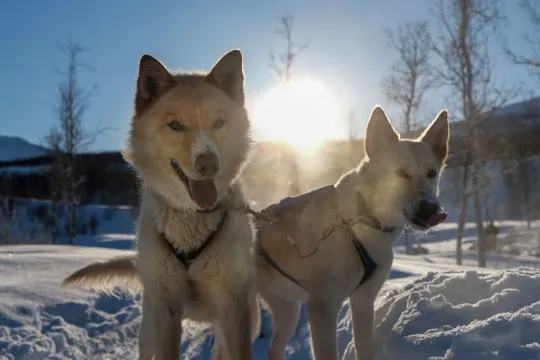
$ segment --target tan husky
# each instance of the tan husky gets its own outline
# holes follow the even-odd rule
[[[373,360],[375,353],[373,339],[374,301],[387,276],[393,261],[392,247],[406,225],[411,224],[422,229],[432,228],[446,219],[446,214],[442,210],[437,196],[439,177],[448,151],[449,131],[446,111],[442,110],[418,140],[402,140],[394,130],[382,108],[375,106],[367,127],[365,142],[365,159],[358,167],[343,175],[337,183],[296,197],[288,198],[264,210],[264,214],[274,218],[276,223],[258,228],[257,290],[272,311],[273,331],[268,358],[274,360],[284,359],[286,346],[296,329],[300,303],[306,303],[314,358],[318,360],[333,360],[338,358],[337,339],[337,315],[343,303],[348,297],[352,313],[356,358],[360,360]]]
[[[252,359],[251,344],[259,330],[259,310],[252,284],[255,272],[252,250],[253,227],[248,216],[241,211],[244,201],[238,177],[251,149],[250,125],[244,105],[244,79],[242,55],[237,49],[222,56],[209,73],[171,73],[155,58],[145,54],[140,60],[135,99],[135,105],[126,157],[142,180],[142,196],[137,233],[137,256],[117,258],[107,262],[90,264],[72,274],[64,281],[64,285],[79,285],[104,290],[120,285],[132,290],[141,280],[143,287],[143,311],[139,340],[139,359],[178,360],[182,331],[182,319],[187,318],[212,324],[215,340],[213,355],[215,359],[245,360]]]

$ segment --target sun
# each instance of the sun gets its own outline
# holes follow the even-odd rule
[[[340,122],[340,108],[338,102],[332,92],[323,82],[310,78],[304,78],[291,81],[271,88],[256,100],[251,113],[251,117],[256,125],[257,134],[266,140],[287,142],[297,150],[303,153],[309,153],[315,151],[327,140],[331,137]]]

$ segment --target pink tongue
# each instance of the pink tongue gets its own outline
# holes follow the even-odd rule
[[[436,226],[445,221],[448,215],[446,212],[439,212],[431,216],[426,224],[426,227],[429,228]]]
[[[189,183],[192,200],[201,208],[207,210],[211,209],[215,206],[217,199],[217,190],[214,183],[212,179],[201,180],[197,180],[189,179]]]

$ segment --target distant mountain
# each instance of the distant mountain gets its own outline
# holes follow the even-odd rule
[[[49,152],[47,149],[43,147],[29,142],[19,137],[13,136],[6,136],[0,135],[0,162],[9,161],[28,159],[45,155]]]

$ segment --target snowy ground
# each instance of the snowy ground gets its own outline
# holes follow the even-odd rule
[[[492,359],[507,360],[540,359],[540,271],[528,268],[482,272],[457,270],[437,273],[431,272],[403,288],[393,289],[380,301],[380,310],[385,316],[376,328],[377,339],[386,344],[381,358],[388,359],[414,360],[419,359],[444,360],[464,359],[485,360]]]
[[[445,224],[436,232],[425,234],[420,241],[429,249],[429,254],[416,256],[403,255],[403,248],[397,247],[394,265],[390,277],[377,301],[376,334],[382,351],[379,360],[402,359],[451,360],[490,359],[540,359],[540,270],[519,268],[515,266],[537,267],[537,258],[528,255],[527,249],[536,247],[536,231],[525,231],[523,223],[507,222],[501,226],[502,237],[522,249],[522,255],[490,254],[488,264],[493,267],[514,269],[475,271],[475,252],[467,250],[475,235],[474,225],[469,225],[465,234],[464,257],[466,266],[457,268],[453,260],[455,224]],[[141,314],[139,298],[102,296],[83,290],[58,288],[62,278],[87,262],[129,252],[133,242],[133,216],[126,208],[115,211],[95,207],[88,210],[98,215],[100,222],[95,235],[78,236],[76,247],[57,245],[0,245],[0,360],[75,359],[137,359],[137,335]],[[183,345],[184,359],[208,359],[212,342],[208,329],[198,324],[186,323]],[[288,359],[309,360],[309,333],[304,309],[297,330],[288,348]],[[351,323],[346,302],[340,314],[339,337],[340,356],[348,360],[354,357],[354,346],[351,342]],[[256,359],[265,359],[271,327],[270,321],[265,313],[263,324],[266,336],[256,341],[254,349]]]
[[[0,247],[0,272],[5,280],[0,285],[0,359],[18,360],[51,359],[136,359],[136,336],[140,322],[139,298],[122,297],[118,298],[93,294],[84,290],[70,290],[58,288],[62,278],[78,267],[90,261],[112,257],[129,251],[91,247],[77,247],[45,245],[11,245]],[[191,322],[188,326],[183,347],[195,360],[208,358],[211,344],[207,329]],[[399,255],[396,266],[384,291],[406,283],[406,278],[415,277],[431,267]],[[300,325],[289,349],[290,359],[309,359],[309,336],[303,311]],[[348,329],[349,323],[347,315],[348,305],[344,304],[340,324],[340,342],[344,350],[351,339]],[[269,337],[258,340],[254,347],[258,359],[264,359]],[[264,324],[266,334],[270,334],[270,322],[266,314]]]
[[[500,231],[498,238],[498,249],[487,253],[487,267],[497,269],[524,266],[540,268],[540,256],[532,256],[540,252],[540,222],[532,222],[531,229],[527,229],[526,223],[518,221],[507,221],[496,223]],[[451,264],[455,264],[456,244],[455,236],[457,223],[443,223],[437,227],[437,230],[422,234],[416,234],[419,243],[429,250],[429,254],[422,257],[428,260],[435,256],[436,261]],[[475,266],[477,263],[477,251],[469,249],[476,241],[476,226],[472,223],[467,223],[465,228],[462,248],[463,252],[463,264]],[[397,247],[395,252],[404,253],[404,247]]]
[[[471,268],[457,269],[453,265],[428,261],[418,257],[397,255],[394,268],[377,304],[376,334],[380,342],[386,343],[380,360],[401,359],[532,359],[540,357],[540,272],[532,269],[494,270],[479,274]],[[0,247],[0,272],[5,280],[0,286],[0,359],[20,360],[51,359],[136,359],[136,337],[140,321],[139,298],[99,296],[83,290],[65,290],[58,287],[62,278],[77,267],[89,261],[107,258],[127,251],[89,247],[76,247],[41,245],[17,245]],[[183,348],[186,352],[185,358],[208,359],[211,343],[208,331],[197,324],[187,323]],[[309,334],[303,311],[297,332],[288,349],[289,359],[303,360],[309,358]],[[348,307],[345,303],[339,321],[339,344],[344,359],[351,359],[354,352],[351,340]],[[256,341],[254,347],[256,359],[264,359],[269,338],[265,337]],[[265,333],[269,335],[270,323],[266,316],[264,323]]]

